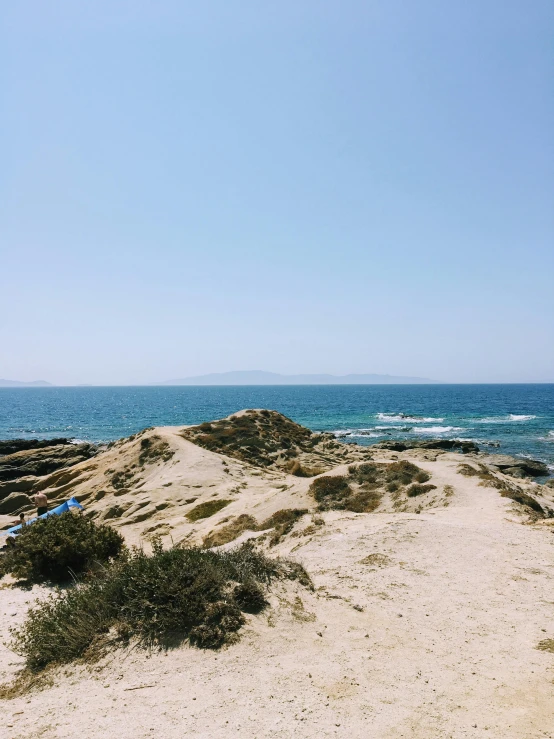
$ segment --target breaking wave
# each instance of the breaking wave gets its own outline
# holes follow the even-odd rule
[[[376,433],[371,429],[340,429],[332,432],[336,438],[343,438],[347,437],[352,438],[377,438],[383,436],[383,434]]]
[[[442,426],[432,426],[430,427],[421,427],[416,430],[416,433],[425,434],[441,434],[456,431],[460,431],[467,430],[462,427]]]
[[[488,424],[500,423],[498,424],[513,422],[522,422],[532,420],[537,418],[537,415],[526,415],[508,414],[507,416],[493,417],[487,417],[479,419],[471,419],[477,423],[490,423]]]
[[[379,420],[389,422],[397,422],[420,423],[440,422],[444,421],[444,418],[424,417],[413,416],[402,414],[378,413],[376,416]]]

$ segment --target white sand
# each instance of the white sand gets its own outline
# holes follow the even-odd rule
[[[73,666],[56,671],[53,687],[2,703],[1,737],[113,737],[119,739],[142,737],[362,737],[371,739],[488,737],[498,739],[536,739],[554,736],[554,654],[535,649],[540,640],[554,639],[554,528],[547,523],[527,524],[521,508],[478,481],[457,474],[458,454],[430,455],[403,453],[430,472],[437,489],[417,502],[423,512],[327,513],[314,534],[298,535],[312,523],[308,515],[270,552],[298,558],[314,578],[315,594],[291,584],[276,586],[271,596],[271,610],[249,618],[239,643],[217,653],[183,647],[167,653],[118,653],[93,668]],[[154,522],[167,523],[176,538],[198,531],[190,539],[197,539],[230,513],[231,505],[209,520],[192,525],[183,521],[183,491],[200,491],[199,502],[213,495],[234,497],[232,514],[248,512],[260,519],[279,508],[309,505],[308,480],[287,477],[288,491],[276,489],[282,481],[277,474],[260,475],[246,465],[230,460],[231,474],[221,473],[221,458],[180,439],[179,457],[151,471],[151,481],[134,494],[148,497],[152,512],[160,499],[172,501],[171,507],[153,513],[151,520],[116,524],[134,541]],[[0,591],[0,635],[5,641],[9,625],[22,621],[28,601],[47,589],[35,587],[32,592],[4,586]],[[0,681],[13,677],[23,662],[4,646],[0,650]],[[239,492],[229,493],[239,480],[248,483]],[[166,488],[159,486],[163,475],[174,484]],[[443,493],[445,483],[455,489],[449,498]],[[532,483],[524,483],[529,492],[539,489]]]

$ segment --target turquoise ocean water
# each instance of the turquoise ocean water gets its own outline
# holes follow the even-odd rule
[[[0,389],[0,439],[64,436],[93,441],[106,441],[129,435],[149,426],[194,424],[223,417],[244,408],[267,408],[279,411],[313,430],[332,432],[345,441],[368,444],[387,439],[459,438],[473,440],[490,452],[524,455],[545,461],[554,470],[554,384],[535,385],[382,385],[314,386],[176,387],[113,387]]]

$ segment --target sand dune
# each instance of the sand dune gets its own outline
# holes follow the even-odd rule
[[[250,522],[227,547],[253,536],[274,555],[289,555],[303,563],[315,582],[314,593],[289,583],[272,588],[270,610],[249,618],[239,643],[215,654],[186,647],[163,653],[119,652],[94,667],[75,666],[54,671],[51,686],[2,703],[7,737],[149,737],[336,737],[466,737],[554,737],[554,653],[547,650],[554,637],[554,527],[547,511],[554,506],[553,489],[482,467],[480,455],[421,449],[400,452],[341,444],[326,436],[305,436],[305,443],[291,439],[280,447],[278,434],[264,437],[265,462],[259,463],[260,448],[232,442],[224,455],[216,427],[199,431],[173,427],[152,429],[113,444],[93,458],[45,477],[46,491],[53,501],[76,494],[89,514],[118,528],[130,543],[145,542],[155,532],[167,541],[199,543],[248,516]],[[341,510],[319,511],[309,486],[321,476],[352,475],[348,470],[371,459],[380,466],[408,460],[429,474],[431,489],[411,498],[401,490],[381,490],[378,506],[370,514]],[[0,581],[1,638],[6,640],[9,626],[23,620],[28,603],[48,589],[22,590]],[[277,538],[262,527],[278,510],[306,510]],[[15,677],[22,661],[4,646],[0,648],[0,681]],[[198,506],[214,514],[194,520]],[[298,471],[320,472],[314,477],[298,477]],[[257,423],[265,420],[258,411],[249,417]]]

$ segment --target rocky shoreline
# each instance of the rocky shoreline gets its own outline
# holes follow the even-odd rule
[[[90,443],[75,443],[67,438],[57,438],[49,440],[21,439],[0,441],[0,514],[9,515],[28,511],[32,506],[31,496],[51,482],[50,475],[61,470],[65,471],[74,466],[95,456],[101,447]]]
[[[71,480],[68,472],[72,467],[97,455],[106,446],[84,442],[78,443],[68,438],[41,439],[29,439],[0,440],[0,515],[14,515],[32,510],[32,495],[53,485],[58,488]],[[550,470],[542,461],[493,453],[483,453],[475,442],[443,439],[413,441],[399,440],[382,441],[367,447],[358,447],[363,451],[380,450],[398,452],[414,450],[433,450],[439,452],[459,452],[477,457],[481,463],[512,477],[532,479],[550,477]],[[320,443],[350,449],[358,445],[342,444],[330,434],[312,434],[306,429],[309,444]],[[210,424],[203,424],[195,429],[204,430]],[[285,449],[285,459],[291,452]],[[202,435],[195,441],[202,443]]]

